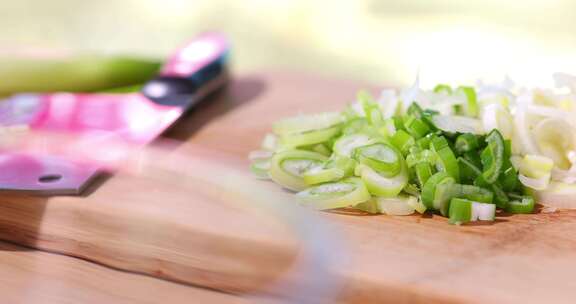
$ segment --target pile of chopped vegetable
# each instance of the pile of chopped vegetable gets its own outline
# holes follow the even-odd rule
[[[377,100],[364,91],[359,93],[356,100],[341,111],[298,116],[275,122],[272,133],[266,134],[261,149],[250,154],[252,172],[261,178],[270,179],[285,188],[297,192],[296,197],[305,205],[322,210],[342,208],[354,208],[371,213],[384,213],[390,215],[407,215],[428,210],[448,217],[450,224],[462,224],[475,221],[494,221],[498,209],[510,213],[533,213],[535,205],[534,193],[547,188],[551,181],[569,183],[576,183],[576,177],[573,111],[576,111],[576,77],[558,73],[555,78],[560,88],[553,90],[516,89],[510,81],[497,85],[462,86],[455,88],[442,84],[431,90],[420,90],[417,80],[413,86],[399,93],[393,90],[384,90]]]

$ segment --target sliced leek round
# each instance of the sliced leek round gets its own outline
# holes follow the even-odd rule
[[[482,134],[484,131],[481,121],[477,119],[464,116],[446,115],[433,115],[432,120],[433,124],[439,129],[446,132],[457,133],[465,133]]]
[[[272,128],[274,133],[278,135],[295,134],[331,128],[343,122],[343,118],[341,114],[337,112],[327,112],[323,113],[306,115],[301,115],[284,119],[274,123]]]
[[[482,203],[472,201],[464,199],[457,198],[453,198],[450,202],[449,217],[449,223],[459,225],[479,220],[484,221],[493,221],[495,217],[496,206],[494,204]]]
[[[354,206],[360,203],[370,200],[371,196],[361,179],[355,177],[351,177],[338,182],[326,183],[318,185],[297,193],[296,196],[302,201],[303,205],[321,210],[334,209]]]
[[[430,177],[426,182],[423,187],[422,192],[422,201],[427,208],[429,209],[441,211],[445,208],[447,202],[450,198],[452,194],[452,187],[455,183],[455,179],[446,172],[438,172]]]
[[[251,171],[257,178],[262,179],[269,179],[269,177],[268,173],[270,169],[271,163],[270,159],[257,159],[252,162],[250,167]]]
[[[402,155],[392,146],[385,143],[378,143],[370,145],[363,146],[356,149],[354,154],[359,163],[363,164],[370,167],[386,177],[391,177],[396,175],[400,172]]]
[[[311,131],[307,131],[302,133],[293,133],[285,134],[280,136],[280,144],[287,147],[299,147],[316,144],[322,143],[327,141],[339,134],[341,130],[340,126],[334,126],[334,127]]]
[[[264,150],[270,151],[274,151],[278,149],[279,147],[278,137],[274,134],[270,133],[267,133],[263,139],[261,144],[261,148]]]
[[[346,135],[342,137],[335,141],[333,148],[333,150],[337,155],[351,158],[353,153],[356,148],[372,144],[376,142],[374,138],[366,134],[362,133],[358,133],[356,134]]]
[[[314,152],[302,150],[287,150],[276,154],[272,157],[270,166],[269,175],[272,180],[285,188],[296,191],[300,191],[306,188],[307,184],[303,181],[303,176],[305,172],[315,167],[320,166],[328,159],[324,155]]]
[[[402,159],[401,164],[401,168],[398,174],[392,177],[387,177],[381,174],[377,171],[368,166],[361,164],[357,166],[357,171],[366,185],[367,188],[370,193],[376,196],[389,197],[393,197],[399,194],[408,182],[408,170]]]
[[[349,176],[353,175],[356,164],[355,160],[345,157],[335,156],[325,162],[322,166],[314,167],[304,173],[303,178],[304,182],[309,185],[313,185],[327,182],[336,181]]]
[[[417,198],[413,196],[399,196],[394,198],[378,197],[377,196],[376,200],[379,206],[380,210],[384,213],[388,215],[399,215],[401,216],[413,214],[415,212],[415,208],[413,206],[417,204]]]

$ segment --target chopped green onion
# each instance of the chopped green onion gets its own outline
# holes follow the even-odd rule
[[[357,171],[366,185],[370,193],[376,196],[393,197],[399,194],[408,182],[408,171],[402,159],[401,164],[401,169],[399,173],[392,177],[387,177],[382,175],[377,171],[368,166],[361,164],[357,166]]]
[[[424,137],[417,140],[416,143],[420,148],[425,149],[429,149],[430,147],[431,140],[433,139],[435,135],[432,132]]]
[[[482,203],[476,202],[469,200],[457,198],[453,198],[450,202],[449,219],[449,223],[459,225],[478,220],[493,221],[495,217],[495,205],[491,204]]]
[[[448,216],[449,206],[450,201],[453,196],[453,190],[455,182],[452,180],[446,180],[443,182],[438,184],[435,193],[433,204],[435,210],[440,211],[441,215]]]
[[[533,213],[535,205],[534,198],[530,196],[520,196],[511,194],[510,196],[514,199],[509,201],[507,205],[505,210],[510,213],[521,214],[526,214]]]
[[[358,160],[359,163],[366,165],[377,171],[381,174],[387,177],[395,176],[400,172],[402,156],[394,147],[384,143],[377,143],[375,144],[359,147],[354,151],[354,158]]]
[[[417,180],[420,187],[423,187],[424,185],[427,181],[432,175],[433,174],[432,167],[430,164],[426,163],[417,163],[414,168],[416,175]]]
[[[452,188],[452,196],[454,197],[466,199],[479,202],[486,203],[492,203],[494,195],[491,191],[477,186],[471,185],[458,184],[454,184]]]
[[[480,120],[464,116],[448,115],[434,115],[432,118],[432,124],[438,129],[448,133],[466,133],[481,134],[483,130],[482,128],[482,124]]]
[[[373,198],[369,200],[358,204],[354,206],[354,208],[371,214],[379,214],[383,212],[380,209],[380,207],[375,198]]]
[[[534,94],[532,101],[526,93],[518,97],[509,92],[493,93],[481,88],[480,101],[475,88],[462,86],[455,89],[445,84],[436,85],[433,92],[420,90],[417,82],[410,90],[399,95],[392,90],[384,91],[378,101],[365,91],[358,92],[356,101],[339,113],[332,112],[299,116],[282,120],[273,125],[273,134],[267,134],[261,146],[264,151],[256,151],[250,154],[250,169],[258,178],[270,178],[287,189],[300,191],[297,195],[306,204],[318,209],[350,207],[370,213],[402,214],[421,213],[429,209],[449,217],[451,223],[460,224],[477,220],[494,220],[496,207],[514,213],[531,213],[534,208],[534,198],[516,193],[536,195],[535,189],[547,189],[551,180],[569,183],[576,181],[576,164],[576,140],[569,138],[573,130],[567,112],[576,111],[570,103],[548,96],[548,92]],[[429,107],[424,109],[416,100]],[[510,103],[517,108],[507,108]],[[555,107],[563,103],[562,109]]]
[[[443,197],[446,189],[441,189],[439,192],[440,185],[451,185],[455,183],[455,179],[445,172],[438,172],[430,177],[426,182],[422,188],[422,201],[428,209],[439,210],[441,206]]]
[[[464,199],[453,198],[450,203],[449,214],[449,223],[452,224],[459,225],[470,222],[472,218],[472,202]]]
[[[412,196],[398,196],[400,197],[391,198],[381,197],[377,197],[376,200],[380,208],[379,209],[384,213],[388,215],[399,215],[401,216],[413,214],[415,210],[413,206],[417,201],[416,197]]]
[[[429,150],[424,150],[422,151],[416,152],[408,154],[406,158],[406,162],[408,166],[408,167],[412,167],[419,163],[425,163],[434,164],[436,161],[436,154],[433,152]]]
[[[315,144],[322,143],[327,141],[341,132],[339,125],[334,127],[300,133],[293,133],[285,134],[280,136],[280,143],[285,146],[290,147],[298,147]]]
[[[342,130],[342,134],[347,135],[352,134],[359,133],[365,129],[368,125],[368,121],[364,118],[353,118],[344,124],[344,126]]]
[[[279,145],[277,136],[271,133],[267,133],[262,141],[261,146],[262,149],[264,150],[271,151],[275,151],[278,147]]]
[[[503,163],[504,155],[504,141],[500,133],[496,130],[492,130],[486,138],[487,146],[482,152],[480,156],[483,168],[482,177],[489,183],[494,183],[498,178],[501,172]]]
[[[317,185],[297,193],[296,196],[302,201],[304,205],[312,207],[319,210],[334,209],[354,206],[360,203],[370,200],[371,197],[364,184],[359,178],[352,177],[339,182],[327,183]]]
[[[460,173],[461,181],[464,182],[473,182],[482,173],[479,168],[474,165],[473,163],[466,159],[460,156],[457,160],[460,166]]]
[[[341,180],[344,176],[344,171],[338,168],[330,168],[314,167],[303,174],[303,178],[304,182],[308,185],[312,185],[317,184],[334,181]]]
[[[250,166],[251,171],[257,178],[262,179],[269,179],[268,171],[269,171],[271,164],[271,163],[270,159],[257,159],[252,162]]]
[[[434,139],[431,144],[432,151],[434,151],[436,155],[436,166],[439,171],[446,172],[451,176],[458,182],[460,179],[460,171],[458,163],[454,154],[450,148],[445,138],[440,136]]]
[[[518,173],[514,167],[510,166],[503,172],[499,180],[501,184],[504,191],[509,192],[513,191],[517,188],[519,180],[518,177]]]
[[[382,113],[378,105],[374,100],[370,94],[365,91],[359,91],[357,98],[362,106],[364,112],[367,120],[370,125],[379,125],[383,122],[383,118]]]
[[[273,132],[278,135],[295,134],[332,128],[333,127],[342,123],[344,119],[340,113],[332,112],[328,112],[324,113],[307,115],[302,115],[281,120],[273,124]]]
[[[304,173],[314,167],[319,166],[327,159],[324,155],[314,152],[302,150],[287,150],[276,154],[272,158],[269,173],[270,178],[275,182],[288,189],[298,191],[304,190],[307,186],[303,179]]]
[[[413,116],[417,118],[421,118],[423,114],[424,111],[423,110],[418,104],[414,102],[413,104],[412,102],[406,111],[406,114],[409,115]]]
[[[466,152],[468,152],[476,150],[479,146],[478,140],[476,135],[469,133],[465,133],[460,135],[456,138],[456,141],[454,147],[457,153],[462,154]]]
[[[458,91],[464,93],[465,97],[466,95],[467,102],[464,106],[464,111],[467,116],[474,117],[478,117],[479,113],[479,109],[478,105],[477,96],[475,89],[472,87],[462,86],[458,88]]]
[[[491,189],[494,194],[494,200],[497,207],[502,209],[506,208],[507,204],[509,203],[509,199],[505,192],[503,190],[501,186],[497,182],[491,185],[490,184]]]
[[[416,211],[421,214],[425,213],[427,209],[425,205],[423,204],[419,198],[415,200],[410,200],[406,202]]]
[[[436,93],[444,93],[448,95],[451,95],[452,93],[452,89],[449,85],[445,84],[439,84],[435,86],[433,90]]]
[[[327,161],[321,166],[317,166],[310,169],[303,174],[303,178],[304,182],[308,185],[313,185],[328,182],[336,181],[342,179],[342,178],[351,176],[353,174],[356,163],[354,160],[346,157],[334,156]]]
[[[336,155],[343,156],[351,158],[353,153],[356,148],[363,146],[370,145],[377,141],[367,134],[359,133],[357,134],[352,134],[343,136],[336,140],[334,144],[333,149]]]
[[[397,131],[396,124],[395,126],[395,121],[391,118],[383,120],[383,124],[377,129],[382,136],[389,137],[393,136]]]
[[[404,126],[410,135],[417,139],[424,137],[424,136],[430,132],[430,128],[428,124],[423,120],[415,117],[416,116],[408,116],[404,122]]]
[[[444,136],[436,136],[432,138],[431,137],[430,148],[437,150],[439,150],[446,147],[449,147],[449,144],[447,140]]]
[[[411,146],[415,145],[415,139],[409,134],[406,131],[402,130],[398,130],[395,134],[390,137],[390,141],[394,146],[405,154]]]
[[[403,188],[403,192],[416,197],[420,195],[420,191],[418,187],[414,184],[409,183]]]

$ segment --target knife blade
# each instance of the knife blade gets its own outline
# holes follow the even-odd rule
[[[83,139],[108,135],[112,135],[132,145],[145,145],[149,143],[177,121],[186,111],[226,84],[228,76],[226,63],[229,51],[229,43],[223,35],[216,33],[203,33],[176,50],[167,60],[158,76],[145,84],[140,92],[126,94],[80,93],[20,94],[0,103],[0,126],[13,126],[26,125],[33,131],[62,133]],[[53,155],[33,155],[13,151],[0,154],[0,190],[22,191],[34,194],[80,194],[86,187],[102,170],[99,166],[80,163],[76,161]]]

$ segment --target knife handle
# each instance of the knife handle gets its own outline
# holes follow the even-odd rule
[[[177,106],[187,109],[191,107],[207,95],[213,92],[224,85],[227,79],[227,59],[229,51],[229,44],[225,37],[218,33],[203,33],[179,49],[170,57],[162,68],[159,76],[147,82],[142,89],[143,95],[159,104],[170,106]]]

